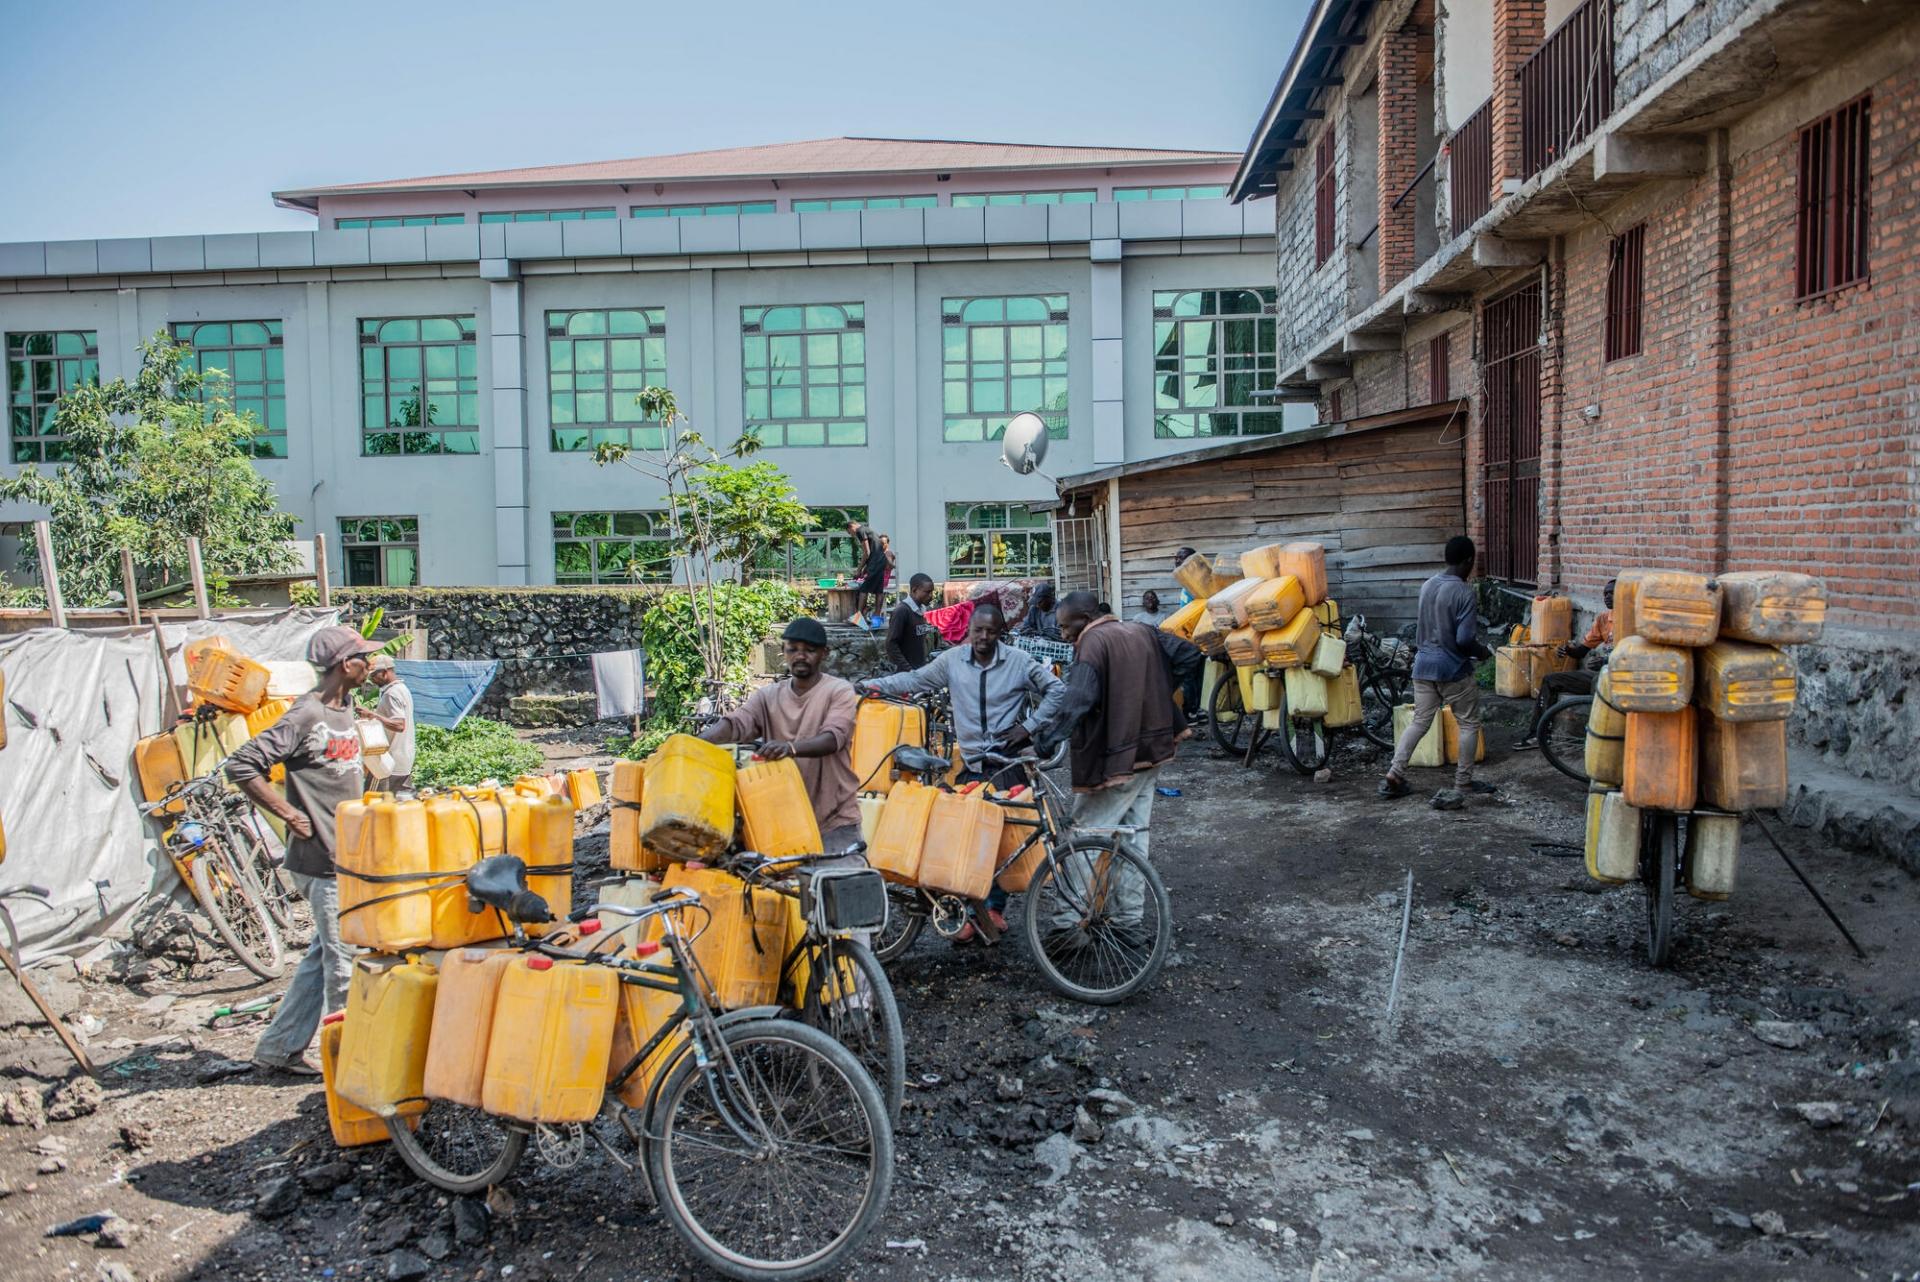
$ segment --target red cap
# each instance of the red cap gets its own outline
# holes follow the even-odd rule
[[[579,923],[578,930],[581,935],[590,935],[598,932],[602,927],[602,923],[595,919],[589,919]]]
[[[637,957],[648,957],[652,956],[660,951],[661,945],[658,941],[649,940],[638,943],[633,948]]]
[[[552,959],[544,956],[536,955],[527,958],[527,966],[531,969],[542,971],[551,969],[554,963]]]
[[[326,1015],[321,1022],[323,1026],[332,1024],[343,1021],[345,1016],[345,1010]]]

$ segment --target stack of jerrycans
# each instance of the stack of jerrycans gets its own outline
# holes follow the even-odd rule
[[[1825,597],[1821,583],[1806,575],[1781,571],[1739,572],[1714,578],[1678,572],[1628,571],[1616,581],[1616,646],[1589,720],[1589,769],[1598,790],[1617,782],[1619,802],[1635,820],[1604,832],[1590,825],[1589,868],[1604,881],[1632,879],[1639,849],[1623,835],[1629,828],[1637,836],[1640,809],[1690,812],[1684,866],[1687,889],[1698,898],[1725,899],[1733,890],[1741,812],[1784,805],[1787,790],[1786,727],[1798,690],[1794,665],[1781,646],[1816,640],[1824,627]],[[1624,721],[1617,769],[1608,750],[1615,715]],[[1604,851],[1607,831],[1622,835]]]

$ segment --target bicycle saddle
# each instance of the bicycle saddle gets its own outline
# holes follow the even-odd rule
[[[510,920],[521,923],[542,923],[554,920],[545,898],[529,890],[525,862],[516,856],[500,855],[479,860],[467,873],[469,911],[478,913],[487,907],[501,910]]]
[[[933,753],[902,745],[894,750],[893,757],[897,767],[925,776],[942,775],[951,768],[950,760]]]

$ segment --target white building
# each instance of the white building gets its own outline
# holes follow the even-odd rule
[[[1052,533],[1020,503],[1051,498],[1051,485],[1004,470],[993,437],[1015,411],[1040,410],[1057,431],[1047,471],[1069,473],[1282,428],[1282,407],[1251,393],[1275,387],[1271,207],[1224,200],[1238,154],[846,138],[771,146],[281,192],[275,201],[316,215],[316,231],[0,245],[0,313],[9,382],[9,466],[61,457],[49,406],[72,379],[131,374],[143,338],[168,328],[233,377],[235,401],[263,420],[258,462],[306,533],[327,532],[340,581],[451,584],[629,581],[629,562],[645,561],[657,486],[590,457],[595,442],[655,437],[633,403],[641,385],[667,385],[707,440],[723,444],[753,430],[824,524],[794,572],[845,554],[827,542],[851,513],[892,535],[902,571],[960,578],[1050,570]]]

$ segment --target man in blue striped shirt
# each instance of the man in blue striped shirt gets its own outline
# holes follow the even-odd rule
[[[1452,711],[1459,725],[1459,751],[1454,786],[1436,793],[1432,803],[1436,809],[1458,809],[1470,794],[1492,794],[1495,786],[1472,778],[1481,733],[1475,665],[1493,655],[1478,639],[1477,595],[1471,583],[1477,551],[1471,539],[1463,535],[1451,537],[1445,547],[1446,569],[1423,583],[1419,598],[1413,671],[1414,711],[1411,723],[1399,740],[1393,760],[1378,790],[1381,797],[1398,798],[1413,791],[1405,773],[1412,753],[1431,728],[1443,705]]]

